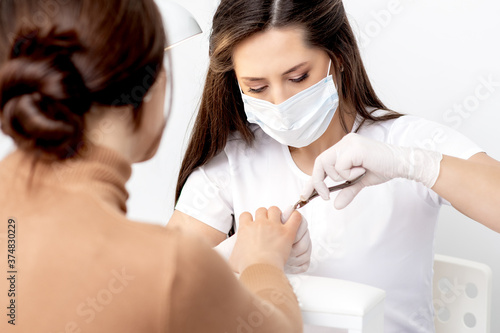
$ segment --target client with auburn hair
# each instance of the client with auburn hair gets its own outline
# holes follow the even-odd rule
[[[10,277],[0,281],[1,303],[5,312],[0,323],[0,332],[41,332],[235,332],[252,326],[253,332],[300,332],[302,325],[298,302],[282,270],[302,219],[297,212],[283,226],[278,208],[256,210],[255,221],[248,212],[240,217],[239,239],[230,263],[242,274],[238,282],[230,267],[203,241],[176,228],[136,223],[125,219],[127,195],[125,185],[131,174],[131,164],[151,158],[157,150],[166,121],[163,112],[168,73],[163,68],[165,37],[161,17],[153,0],[77,0],[53,1],[50,12],[46,10],[46,2],[39,0],[0,1],[0,120],[2,130],[16,142],[17,150],[0,162],[0,257],[0,269]],[[260,313],[258,326],[248,320]],[[40,20],[40,13],[45,13],[45,20]]]

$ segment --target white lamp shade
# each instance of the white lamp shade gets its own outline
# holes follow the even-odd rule
[[[190,12],[180,5],[172,1],[156,0],[157,4],[161,12],[168,39],[168,43],[166,50],[171,48],[185,40],[202,33],[200,26]]]

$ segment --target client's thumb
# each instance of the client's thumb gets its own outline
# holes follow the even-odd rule
[[[283,211],[281,217],[281,221],[283,224],[286,223],[291,216],[294,211],[294,209],[293,205],[290,205]]]

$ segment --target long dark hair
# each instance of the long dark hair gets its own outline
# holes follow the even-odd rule
[[[163,63],[166,38],[160,13],[153,0],[56,0],[52,1],[38,0],[0,0],[0,121],[2,130],[14,139],[18,147],[31,152],[38,156],[42,155],[57,159],[65,159],[75,156],[84,141],[84,116],[94,104],[109,106],[133,106],[136,127],[141,119],[141,108],[144,96],[156,80]]]
[[[243,139],[250,145],[253,140],[253,134],[249,128],[234,71],[232,58],[234,47],[248,37],[271,28],[297,26],[304,29],[306,42],[313,47],[317,47],[327,52],[332,60],[337,78],[340,101],[339,114],[343,129],[347,133],[346,117],[350,111],[343,105],[347,105],[365,120],[380,121],[397,118],[402,115],[391,111],[380,117],[374,117],[367,108],[389,110],[377,96],[369,80],[353,33],[341,0],[222,0],[214,17],[210,45],[210,63],[199,111],[182,165],[177,184],[176,195],[177,200],[188,177],[196,168],[205,164],[223,149],[231,132],[239,131]]]

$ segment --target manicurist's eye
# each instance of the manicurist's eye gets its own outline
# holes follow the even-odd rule
[[[305,80],[309,77],[309,73],[305,73],[305,74],[298,78],[294,79],[290,79],[290,81],[295,83],[299,83]]]
[[[257,93],[262,93],[266,88],[266,86],[259,88],[249,88],[248,92],[250,93],[259,94]]]

